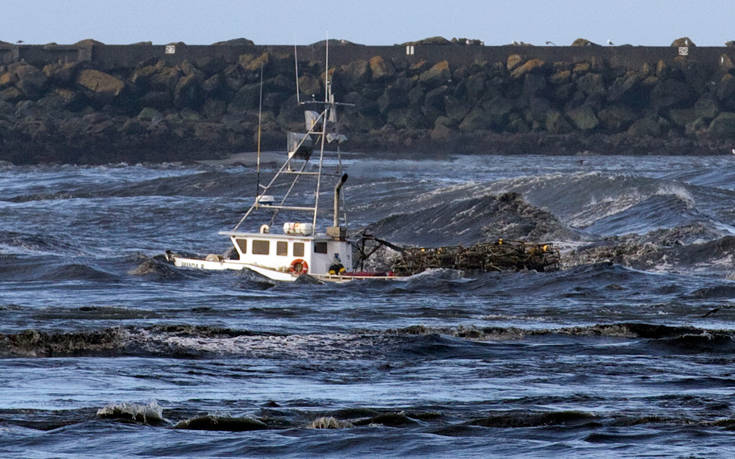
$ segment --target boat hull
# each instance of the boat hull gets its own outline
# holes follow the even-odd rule
[[[224,259],[220,261],[216,261],[203,259],[182,257],[175,255],[169,255],[169,261],[177,267],[193,269],[218,271],[233,270],[237,271],[246,270],[252,271],[269,279],[282,282],[295,282],[300,276],[288,272],[284,272],[265,267],[239,261]],[[407,276],[378,275],[362,273],[358,274],[341,274],[337,275],[310,273],[308,275],[317,280],[325,282],[344,283],[356,280],[385,280],[396,281],[405,280]]]

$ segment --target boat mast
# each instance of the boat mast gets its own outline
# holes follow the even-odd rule
[[[329,44],[328,33],[325,42],[326,53],[325,56],[325,89],[324,110],[322,113],[322,127],[320,147],[320,153],[316,187],[313,220],[312,224],[314,229],[316,230],[316,225],[322,172],[327,123],[328,123],[328,116],[330,108],[329,103],[330,88],[329,83]]]
[[[255,196],[257,200],[260,193],[260,175],[261,153],[261,138],[262,116],[263,85],[263,64],[261,64],[260,73],[260,82],[259,103],[258,120],[257,143],[256,177],[256,192]]]

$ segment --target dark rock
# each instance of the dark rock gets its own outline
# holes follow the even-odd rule
[[[266,52],[257,56],[250,54],[242,54],[239,58],[239,64],[245,71],[254,72],[260,72],[261,68],[265,68],[269,63],[271,59],[270,53]]]
[[[572,42],[571,46],[579,47],[592,46],[599,46],[599,45],[588,40],[584,38],[577,38]]]
[[[587,95],[605,96],[606,90],[602,75],[595,73],[587,73],[576,80],[577,88]]]
[[[217,46],[253,46],[255,45],[253,41],[245,38],[237,38],[229,40],[223,41],[219,41],[212,44],[212,45]]]
[[[530,72],[538,72],[542,71],[545,65],[544,61],[540,59],[530,59],[530,60],[521,65],[514,69],[511,73],[512,78],[518,79]]]
[[[443,37],[439,36],[435,36],[415,41],[406,42],[400,45],[402,46],[411,45],[451,45],[452,42]]]
[[[567,69],[563,69],[556,72],[552,74],[549,78],[549,82],[554,85],[560,85],[568,83],[571,79],[571,71]]]
[[[523,97],[528,98],[532,97],[541,92],[546,88],[546,80],[544,75],[536,73],[526,73],[524,78],[523,89]]]
[[[167,91],[172,94],[181,76],[181,73],[179,69],[175,67],[169,67],[158,65],[156,67],[156,72],[150,75],[149,84],[152,91]]]
[[[203,93],[200,82],[200,78],[196,73],[191,73],[179,79],[174,91],[174,105],[179,108],[187,107],[196,109],[201,106],[203,99]]]
[[[163,110],[171,107],[173,103],[170,93],[167,91],[151,91],[138,98],[138,104],[143,107],[148,106]]]
[[[436,118],[446,113],[445,103],[448,96],[448,86],[440,86],[433,89],[426,93],[422,108],[423,112],[427,118],[431,119]],[[420,85],[416,87],[416,91],[422,90]],[[457,119],[461,119],[462,114],[461,116],[457,116]],[[454,97],[453,100],[457,100]]]
[[[460,131],[467,132],[473,132],[479,130],[485,130],[490,129],[493,125],[493,119],[480,107],[476,107],[468,113],[462,121],[459,126]]]
[[[34,66],[25,64],[15,68],[15,73],[17,80],[14,85],[23,92],[29,99],[36,99],[42,95],[48,80],[44,74]]]
[[[471,100],[476,100],[480,98],[485,93],[487,77],[484,73],[480,72],[473,74],[466,78],[466,85],[467,97]]]
[[[632,136],[641,137],[645,136],[656,137],[661,136],[664,130],[665,124],[660,117],[653,115],[649,115],[636,121],[628,128],[627,133]]]
[[[687,37],[683,37],[675,39],[670,46],[675,47],[696,47],[695,43],[690,39]]]
[[[671,79],[665,79],[655,86],[651,92],[651,102],[654,109],[664,109],[668,108],[681,107],[691,102],[693,94],[691,88],[682,81]]]
[[[228,106],[228,113],[242,113],[253,110],[257,111],[259,103],[260,91],[260,86],[257,82],[253,84],[245,85],[234,95]]]
[[[17,88],[13,86],[7,88],[0,91],[0,99],[10,103],[14,103],[21,100],[25,97],[23,93]]]
[[[591,107],[587,105],[582,105],[582,106],[569,110],[566,114],[575,126],[582,131],[590,131],[595,129],[599,124],[599,120]]]
[[[642,74],[630,71],[632,72],[626,72],[623,76],[617,77],[610,87],[608,93],[608,100],[614,102],[622,99],[629,94],[634,94],[640,83],[643,78]]]
[[[527,113],[526,120],[530,122],[535,121],[541,123],[545,123],[547,118],[547,114],[552,110],[552,106],[550,102],[546,99],[542,97],[534,97],[530,99],[528,108]]]
[[[386,61],[380,56],[375,56],[369,60],[369,66],[373,81],[374,80],[381,81],[394,76],[395,72],[395,69],[393,65],[390,61]]]
[[[130,78],[131,83],[143,91],[148,90],[151,78],[155,73],[159,71],[159,68],[153,65],[149,65],[138,68],[137,67]]]
[[[408,101],[408,97],[406,89],[406,84],[400,84],[400,79],[396,85],[392,85],[387,87],[382,95],[378,99],[378,105],[381,113],[385,113],[390,110],[397,107],[402,107],[406,105]]]
[[[445,83],[451,79],[451,73],[448,62],[445,60],[434,65],[420,75],[419,80],[423,83],[430,87],[434,87]]]
[[[638,119],[638,115],[631,109],[624,105],[616,104],[614,105],[608,106],[600,110],[597,115],[604,129],[611,132],[619,132],[628,128],[634,121]]]
[[[715,93],[718,100],[722,102],[728,102],[732,99],[735,94],[735,77],[728,73],[724,75],[717,84]]]
[[[545,123],[545,127],[548,132],[552,134],[564,134],[572,131],[573,129],[562,113],[556,110],[552,110],[547,113]]]
[[[137,116],[137,120],[150,121],[159,121],[163,119],[163,114],[154,108],[150,107],[144,107]]]
[[[710,95],[703,95],[694,105],[696,117],[701,118],[707,118],[711,119],[716,117],[719,112],[719,108],[717,103],[715,99]]]
[[[490,121],[491,125],[500,128],[506,123],[510,114],[515,107],[514,103],[511,100],[501,96],[497,96],[489,101],[483,103],[482,106]]]
[[[370,78],[370,66],[368,62],[364,60],[357,60],[341,67],[341,71],[339,73],[339,78],[346,79],[349,85],[354,87],[358,87],[366,83]]]
[[[304,75],[299,78],[299,86],[302,100],[305,100],[322,92],[322,83],[323,83],[321,79],[311,75]]]
[[[735,139],[735,113],[731,112],[722,112],[710,123],[708,130],[709,135],[716,138],[720,138]]]
[[[13,85],[18,81],[18,76],[14,73],[16,72],[8,71],[0,75],[0,90]]]
[[[420,85],[416,85],[409,91],[408,96],[408,104],[415,107],[423,105],[425,94],[424,88]],[[443,110],[443,103],[442,108]]]
[[[691,108],[687,108],[685,109],[670,109],[668,117],[674,124],[682,128],[686,126],[697,118],[695,110]]]
[[[574,65],[572,71],[575,77],[586,73],[590,71],[592,67],[590,63],[588,62],[579,62]]]
[[[66,86],[72,85],[76,80],[77,74],[82,65],[76,61],[72,63],[56,64],[49,64],[43,67],[43,73],[48,79],[50,83]]]

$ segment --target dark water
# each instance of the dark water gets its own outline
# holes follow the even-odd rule
[[[277,286],[243,273],[207,273],[174,269],[156,257],[168,249],[200,253],[222,253],[229,244],[217,231],[230,229],[247,206],[255,186],[254,174],[239,166],[52,166],[0,167],[0,453],[22,457],[217,456],[709,456],[732,456],[735,398],[735,264],[735,158],[636,157],[512,157],[469,156],[444,161],[368,160],[354,157],[349,161],[348,210],[353,228],[371,225],[401,243],[425,244],[528,232],[555,240],[567,253],[566,269],[552,273],[529,272],[476,274],[442,270],[423,273],[401,283],[364,282],[338,286],[302,282]],[[571,249],[621,242],[637,242],[621,262],[574,256]],[[496,216],[483,211],[484,203],[512,191],[537,212],[510,206]]]

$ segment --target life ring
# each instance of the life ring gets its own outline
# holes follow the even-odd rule
[[[295,259],[291,262],[289,270],[292,274],[299,276],[303,274],[307,274],[309,269],[308,264],[305,260],[298,258],[300,259]]]

